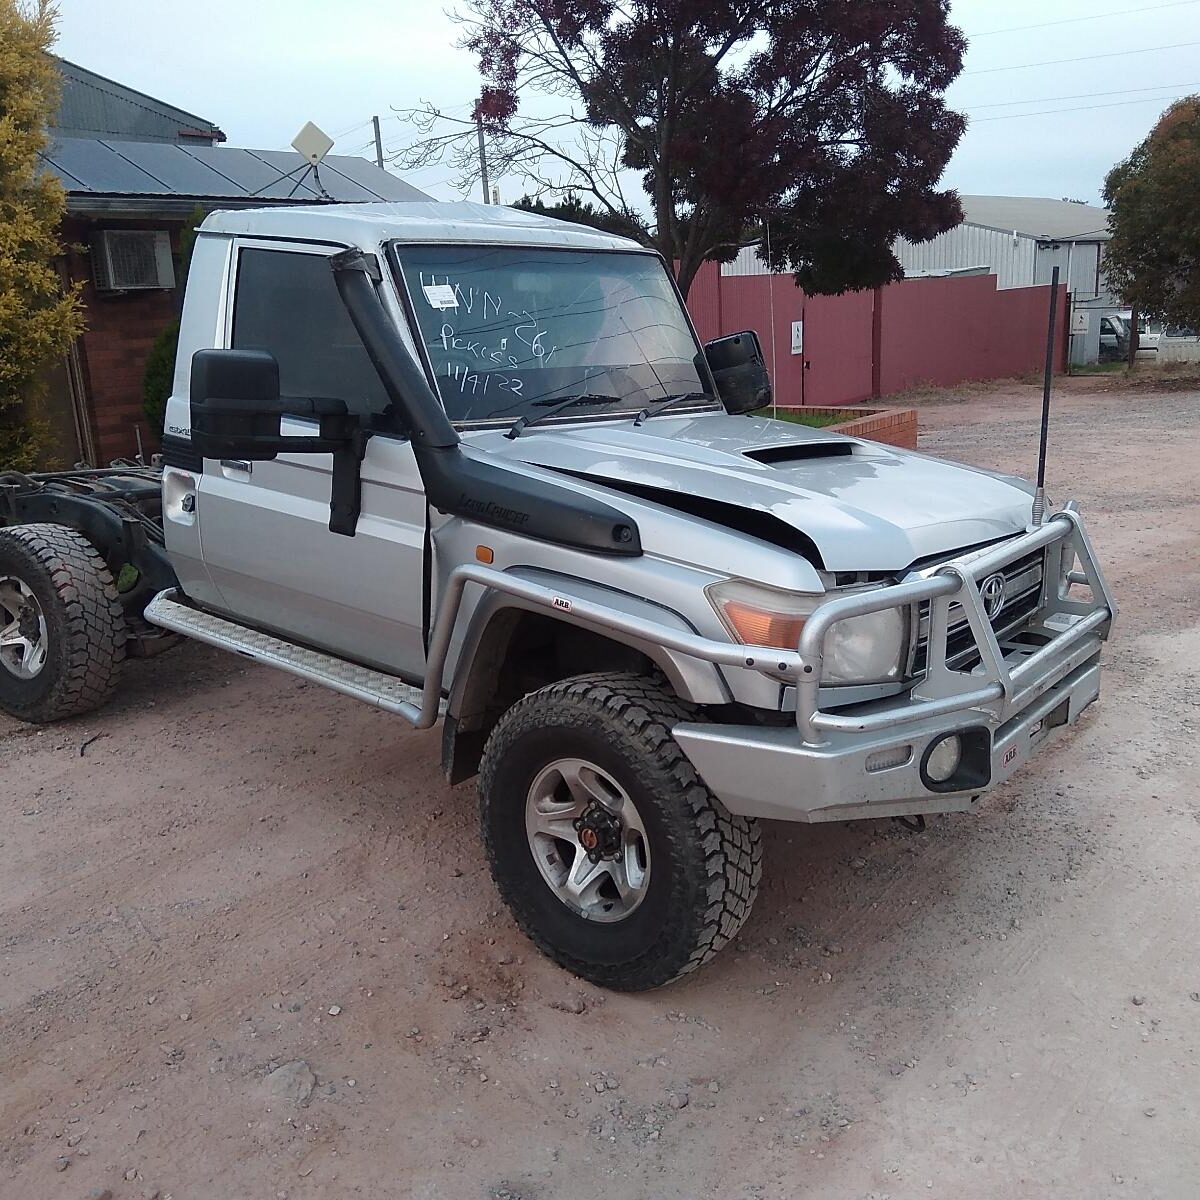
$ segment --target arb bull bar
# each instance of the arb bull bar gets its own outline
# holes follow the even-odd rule
[[[805,624],[795,658],[777,654],[745,665],[796,679],[796,731],[690,723],[675,727],[674,736],[709,785],[731,810],[745,815],[807,821],[965,811],[985,790],[1013,774],[1057,728],[1072,724],[1099,693],[1099,653],[1117,611],[1078,513],[1070,505],[1046,523],[1000,545],[953,559],[894,585],[831,600],[819,606]],[[838,621],[893,607],[927,609],[925,673],[907,694],[837,712],[822,709],[821,677],[826,636]],[[1040,551],[1044,554],[1040,597],[1028,620],[1000,641],[990,621],[979,586],[1002,569]],[[946,651],[952,609],[962,613],[977,646],[978,662],[970,672],[949,669]],[[938,778],[929,763],[934,749],[951,738],[959,760],[950,773]]]
[[[1003,545],[943,563],[922,578],[823,603],[807,621],[798,647],[802,665],[797,692],[797,724],[804,742],[818,746],[825,731],[869,732],[970,709],[988,713],[1000,725],[1059,681],[1079,656],[1073,650],[1088,648],[1087,659],[1097,652],[1117,611],[1078,514],[1068,507],[1041,526]],[[928,656],[925,679],[913,689],[908,703],[890,704],[881,711],[851,717],[821,711],[819,694],[824,642],[831,627],[840,620],[898,606],[905,607],[929,602]],[[1022,631],[1024,643],[1001,647],[989,619],[980,592],[980,583],[1011,562],[1042,549],[1047,551],[1040,598],[1033,624]],[[946,643],[951,605],[961,606],[979,651],[981,663],[969,674],[950,670],[946,663]],[[1071,589],[1079,584],[1091,588],[1091,600],[1072,599]]]

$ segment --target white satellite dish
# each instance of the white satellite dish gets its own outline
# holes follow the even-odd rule
[[[333,146],[335,141],[310,120],[299,132],[291,143],[292,147],[314,167],[318,166]]]

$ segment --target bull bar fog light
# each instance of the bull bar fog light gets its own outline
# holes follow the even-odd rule
[[[937,785],[943,785],[953,778],[962,761],[962,740],[956,732],[942,736],[931,743],[925,753],[921,773],[927,782]]]

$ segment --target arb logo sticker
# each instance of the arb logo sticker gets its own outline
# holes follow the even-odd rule
[[[555,596],[552,602],[554,608],[570,613],[573,609],[573,605],[571,601],[565,598]]]

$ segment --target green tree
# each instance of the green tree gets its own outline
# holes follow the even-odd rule
[[[640,241],[645,240],[648,235],[645,227],[634,214],[614,213],[595,204],[583,200],[573,192],[567,192],[560,198],[548,204],[540,198],[532,198],[526,195],[514,203],[512,207],[565,221],[589,226],[606,232]]]
[[[172,391],[180,328],[180,321],[177,316],[157,337],[147,357],[143,379],[143,410],[153,430],[160,436],[164,426],[166,405]],[[180,235],[179,268],[177,272],[178,287],[181,291],[185,287],[195,241],[197,228],[207,214],[197,205]]]
[[[42,169],[38,154],[47,145],[47,125],[58,109],[59,77],[52,53],[57,12],[51,0],[0,0],[0,468],[28,470],[40,464],[48,441],[47,425],[35,416],[47,367],[66,352],[83,327],[77,287],[65,291],[54,261],[62,252],[58,234],[65,208],[65,196],[59,180]]]
[[[1200,324],[1200,187],[1200,96],[1189,96],[1169,107],[1146,139],[1108,173],[1103,194],[1110,211],[1112,238],[1105,251],[1105,269],[1110,286],[1138,311],[1162,317],[1168,323],[1193,326]]]

